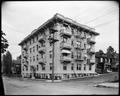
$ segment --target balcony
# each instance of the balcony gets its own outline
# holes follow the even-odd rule
[[[95,64],[95,59],[87,59],[87,64]]]
[[[61,35],[64,36],[71,37],[72,34],[71,31],[65,29],[61,29]]]
[[[67,56],[61,56],[60,60],[63,62],[71,62],[72,58],[71,60],[71,57]]]
[[[38,39],[39,42],[45,42],[45,35],[41,35]]]
[[[73,58],[77,61],[83,61],[85,59],[81,56],[76,56]]]
[[[73,35],[77,38],[81,38],[81,34],[80,33],[76,33]]]
[[[90,64],[95,64],[95,59],[90,59]]]
[[[49,39],[50,43],[53,43],[60,40],[57,39],[57,36],[55,34],[54,38],[51,36],[49,36],[48,41]]]
[[[26,60],[28,57],[28,53],[26,51],[23,55],[23,56]]]
[[[95,38],[87,38],[88,45],[89,44],[95,44],[96,43],[94,39]]]
[[[24,66],[28,66],[28,62],[24,62],[23,64]]]
[[[79,50],[84,50],[85,49],[84,46],[82,46],[75,44],[74,47],[75,48]]]
[[[92,48],[88,49],[87,48],[87,53],[91,55],[95,54],[95,50]]]
[[[39,53],[45,53],[45,46],[43,46],[38,49]]]
[[[65,43],[61,43],[60,47],[63,49],[69,49],[70,51],[71,47],[71,44],[67,42],[63,42]]]
[[[85,39],[86,37],[83,32],[80,36],[81,39]]]
[[[64,49],[60,52],[63,54],[71,54],[71,51],[67,50],[64,50]]]
[[[28,50],[28,46],[26,44],[24,47],[23,45],[23,50],[27,51]]]
[[[58,31],[56,27],[52,27],[51,29],[50,27],[50,33],[54,33]]]
[[[39,60],[39,64],[45,64],[46,62],[46,58],[40,58]]]

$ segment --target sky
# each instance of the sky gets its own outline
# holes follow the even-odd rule
[[[81,24],[86,25],[90,27],[95,28],[95,31],[99,33],[100,35],[96,37],[95,51],[103,50],[105,53],[109,46],[112,46],[116,52],[119,52],[119,5],[117,2],[113,1],[7,1],[2,3],[2,18],[1,16],[2,22],[2,31],[6,34],[5,38],[8,40],[9,46],[7,50],[8,50],[11,52],[13,60],[14,59],[21,54],[21,48],[18,44],[28,35],[35,29],[42,25],[45,22],[49,19],[53,17],[56,13],[58,13],[64,16],[72,19]]]

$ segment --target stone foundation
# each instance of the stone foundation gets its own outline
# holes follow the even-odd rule
[[[69,73],[62,74],[64,73],[55,73],[54,76],[54,80],[66,80],[78,78],[90,77],[98,75],[96,74],[98,73],[80,73],[76,74],[72,73],[67,74]],[[21,77],[26,78],[33,78],[33,75],[35,78],[36,79],[44,79],[51,80],[52,78],[52,74],[46,73],[41,74],[43,73],[34,73],[34,75],[32,73],[23,73],[25,74]]]

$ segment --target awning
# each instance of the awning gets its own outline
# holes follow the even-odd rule
[[[66,53],[70,54],[72,52],[67,50],[62,50],[62,53]]]

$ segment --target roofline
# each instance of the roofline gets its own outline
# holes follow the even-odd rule
[[[53,17],[48,20],[39,27],[31,32],[31,34],[30,34],[21,41],[18,45],[22,45],[25,41],[38,32],[38,30],[43,28],[44,27],[48,24],[55,19],[60,19],[72,24],[73,25],[78,26],[76,27],[80,27],[86,30],[89,30],[89,32],[97,36],[98,35],[100,34],[92,30],[94,28],[91,28],[85,25],[83,25],[79,23],[77,23],[77,22],[72,20],[72,19],[65,17],[62,15],[58,13],[56,13]]]

